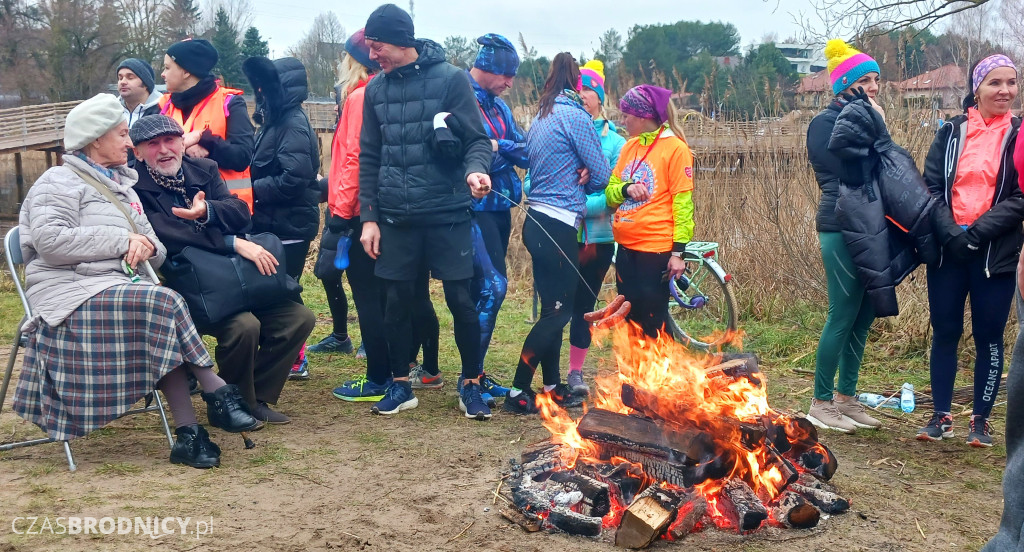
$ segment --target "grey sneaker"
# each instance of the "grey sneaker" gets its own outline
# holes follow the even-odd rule
[[[833,401],[839,412],[851,421],[856,428],[876,429],[881,427],[882,423],[868,414],[866,408],[854,395],[845,399],[841,399],[837,398]]]
[[[927,425],[919,430],[916,436],[917,440],[938,441],[955,437],[952,429],[953,423],[951,414],[943,412],[934,412]]]
[[[567,381],[567,385],[574,393],[584,395],[589,395],[590,388],[583,379],[581,370],[572,370],[568,372]]]
[[[991,431],[988,419],[980,416],[972,416],[969,423],[969,432],[966,443],[973,447],[983,448],[993,446],[993,441],[991,435]]]
[[[833,401],[821,401],[813,398],[811,407],[808,412],[806,419],[819,428],[830,429],[850,434],[855,433],[856,427],[852,421],[841,413],[839,409]]]
[[[292,420],[286,415],[272,410],[266,402],[258,401],[256,406],[253,410],[253,417],[269,424],[288,424]]]
[[[427,372],[422,365],[418,364],[410,370],[409,381],[412,388],[419,389],[440,389],[444,384],[442,376],[440,373],[433,375]]]

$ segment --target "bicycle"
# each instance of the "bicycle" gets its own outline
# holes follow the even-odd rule
[[[668,282],[670,297],[668,306],[669,316],[666,322],[669,331],[676,341],[689,347],[704,351],[721,348],[730,344],[736,336],[738,324],[738,309],[731,283],[732,277],[722,267],[718,260],[718,242],[689,242],[684,258],[687,262],[687,270],[683,278]],[[598,291],[598,307],[616,295],[614,278],[611,271]],[[539,296],[534,290],[531,323],[537,320],[539,312]],[[611,269],[615,267],[613,258]],[[689,331],[683,330],[684,325]]]
[[[683,276],[668,283],[670,292],[668,328],[677,341],[689,347],[701,350],[719,349],[728,345],[735,339],[738,325],[738,307],[732,288],[732,277],[722,267],[718,260],[718,242],[689,242],[684,258],[688,268]]]

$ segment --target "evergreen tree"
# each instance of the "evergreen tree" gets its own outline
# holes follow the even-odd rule
[[[222,6],[216,12],[214,29],[210,41],[217,50],[219,55],[219,61],[212,71],[222,76],[224,86],[246,86],[247,82],[241,70],[242,56],[238,41],[238,32],[230,21],[226,12]]]
[[[170,0],[168,7],[162,14],[163,24],[167,45],[195,36],[202,18],[201,11],[193,0]]]
[[[268,42],[262,39],[261,35],[256,27],[249,27],[245,33],[243,41],[241,45],[241,54],[243,59],[251,57],[269,57],[269,49]]]

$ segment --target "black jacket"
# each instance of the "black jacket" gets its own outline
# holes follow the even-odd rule
[[[166,247],[169,258],[187,246],[192,246],[215,252],[228,254],[235,252],[225,236],[242,236],[250,229],[250,217],[248,207],[244,201],[231,194],[221,177],[216,163],[208,159],[184,157],[182,165],[185,179],[186,193],[190,199],[200,191],[204,192],[209,212],[209,223],[202,226],[172,214],[172,207],[185,207],[183,196],[156,184],[143,161],[137,163],[139,179],[134,189],[140,198],[144,211],[158,237]]]
[[[273,61],[260,57],[252,57],[243,62],[243,70],[256,92],[256,110],[252,118],[261,125],[256,135],[255,151],[250,167],[253,185],[254,203],[253,226],[255,232],[270,232],[282,239],[312,240],[318,234],[320,218],[319,210],[320,186],[317,177],[319,166],[319,149],[318,140],[301,105],[308,95],[306,71],[301,62],[293,58],[284,58]]]
[[[837,120],[827,147],[840,158],[850,161],[872,157],[876,158],[873,169],[859,187],[840,182],[835,211],[846,245],[877,317],[898,315],[898,304],[894,288],[921,263],[939,259],[939,246],[934,236],[931,212],[938,203],[930,194],[910,154],[892,142],[882,117],[865,98],[845,104]]]
[[[979,255],[984,255],[986,276],[1015,272],[1024,236],[1021,223],[1024,218],[1024,196],[1018,183],[1018,174],[1013,162],[1013,154],[1021,119],[1014,117],[1002,145],[1000,170],[997,176],[996,193],[991,208],[966,229],[967,236],[971,243],[979,245]],[[945,209],[951,212],[951,192],[967,131],[967,115],[960,115],[951,119],[939,129],[927,155],[924,167],[924,177],[932,195],[937,198]],[[945,245],[960,228],[956,226],[940,237]],[[939,264],[949,261],[945,252]]]
[[[873,155],[855,159],[844,159],[829,150],[828,146],[837,118],[848,101],[838,98],[812,119],[807,131],[807,143],[808,157],[821,192],[821,196],[816,217],[816,232],[840,232],[841,228],[835,214],[835,205],[841,182],[854,187],[862,185],[871,171],[878,157]]]
[[[420,39],[417,43],[418,58],[415,62],[374,77],[366,87],[359,157],[360,212],[362,220],[395,224],[442,224],[470,220],[471,198],[465,177],[471,172],[488,173],[492,155],[490,140],[484,132],[478,106],[466,73],[445,61],[444,49],[432,41]],[[447,162],[434,141],[433,118],[440,112],[451,113],[456,120],[449,123],[460,142],[461,155]]]

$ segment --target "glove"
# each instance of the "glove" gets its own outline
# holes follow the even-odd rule
[[[331,233],[340,235],[346,233],[350,228],[350,220],[331,214],[327,221],[327,225],[328,229]]]
[[[973,243],[966,232],[962,233],[950,239],[945,248],[947,252],[953,260],[960,262],[969,262],[979,254],[980,248],[979,244]]]
[[[872,102],[862,87],[858,87],[855,89],[849,89],[841,93],[841,97],[849,103],[858,100],[862,100],[870,105]]]

